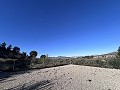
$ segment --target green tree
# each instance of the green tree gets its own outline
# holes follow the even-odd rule
[[[27,53],[26,52],[22,52],[21,56],[22,58],[26,58],[27,57]]]
[[[117,51],[118,51],[117,54],[116,58],[114,60],[110,60],[109,63],[113,68],[120,69],[120,46]]]
[[[0,46],[0,47],[5,48],[6,48],[6,43],[4,41]]]
[[[35,61],[35,57],[36,57],[38,53],[36,51],[32,51],[28,54],[30,54],[30,59],[31,57],[30,64],[30,69],[32,67],[33,61],[34,59]]]
[[[4,42],[0,44],[0,46],[1,58],[6,58],[5,53],[6,55],[6,43]]]
[[[16,46],[13,48],[13,52],[18,53],[20,52],[20,48]]]
[[[40,59],[42,62],[45,67],[45,65],[46,55],[42,55],[41,54]]]
[[[38,53],[36,51],[32,51],[28,54],[30,54],[30,57],[36,57]]]
[[[7,50],[11,51],[12,47],[11,43],[7,48]]]
[[[119,58],[120,56],[120,46],[117,51],[119,52],[117,54]]]
[[[4,42],[0,44],[0,52],[5,53],[6,51],[6,43]]]
[[[45,60],[46,56],[47,55],[41,55],[40,58],[44,58]]]

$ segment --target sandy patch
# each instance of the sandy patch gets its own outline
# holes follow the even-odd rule
[[[52,90],[120,90],[120,70],[113,69],[109,69],[94,67],[85,66],[73,65],[65,65],[67,66],[63,66],[50,68],[43,69],[31,71],[23,74],[15,75],[12,76],[4,80],[0,81],[0,90],[11,90],[9,89],[16,90]]]

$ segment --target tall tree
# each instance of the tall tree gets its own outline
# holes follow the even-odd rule
[[[5,53],[6,53],[6,43],[4,42],[0,44],[0,52]]]
[[[40,58],[46,58],[46,55],[41,55]]]
[[[21,56],[23,57],[21,58],[26,58],[27,57],[27,53],[26,52],[22,52]]]
[[[41,54],[40,59],[43,63],[44,68],[45,67],[45,63],[46,55],[42,55]]]
[[[16,46],[13,48],[13,52],[18,53],[20,52],[20,48]]]
[[[33,60],[35,60],[35,56],[36,57],[38,53],[36,51],[32,51],[28,54],[30,54],[31,61],[30,62],[30,67],[31,69],[33,62],[32,64]]]
[[[7,48],[8,51],[11,51],[12,47],[11,43]]]
[[[119,58],[120,56],[120,46],[117,51],[119,52],[117,54]]]
[[[30,57],[36,57],[38,53],[36,51],[32,51],[28,54],[30,54]]]
[[[0,46],[0,47],[5,48],[6,48],[6,43],[4,41]]]

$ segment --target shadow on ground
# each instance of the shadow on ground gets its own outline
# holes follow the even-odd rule
[[[25,71],[15,72],[4,72],[0,71],[0,83],[5,81],[3,80],[7,80],[6,79],[15,75],[27,73],[28,73],[32,72],[28,70],[29,71]]]
[[[47,80],[43,81],[37,82],[33,84],[29,83],[24,84],[13,88],[7,89],[8,90],[51,90],[53,84],[52,84],[50,80]]]

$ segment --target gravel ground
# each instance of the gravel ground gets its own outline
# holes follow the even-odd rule
[[[85,66],[75,65],[65,65],[67,66],[63,66],[50,68],[36,70],[26,71],[28,72],[17,73],[11,74],[13,73],[8,73],[0,72],[0,90],[120,90],[120,70],[114,69],[110,69],[94,67]],[[5,76],[2,76],[3,75]]]

